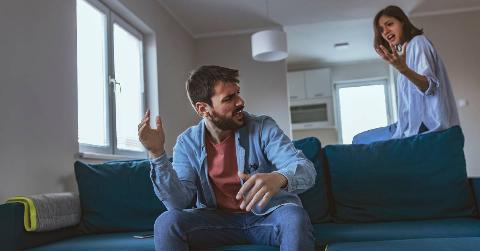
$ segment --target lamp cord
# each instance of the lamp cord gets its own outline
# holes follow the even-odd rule
[[[265,0],[266,8],[266,16],[268,20],[269,21],[270,21],[269,8],[269,0]]]

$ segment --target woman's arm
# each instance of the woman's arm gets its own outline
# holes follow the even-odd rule
[[[400,70],[398,71],[406,77],[414,84],[423,92],[424,92],[428,89],[429,85],[428,81],[426,77],[417,73],[411,69],[407,66],[406,68],[400,71]]]
[[[389,53],[387,49],[382,45],[378,48],[376,48],[377,53],[385,60],[395,67],[399,72],[410,80],[414,84],[423,92],[427,91],[429,85],[427,77],[420,74],[409,68],[406,63],[406,48],[407,42],[402,46],[402,50],[399,55],[393,45],[390,45],[392,53]]]

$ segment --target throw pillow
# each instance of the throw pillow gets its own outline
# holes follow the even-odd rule
[[[138,160],[134,161],[114,161],[101,164],[88,164],[78,161],[74,163],[76,177],[78,185],[82,211],[82,215],[81,226],[84,231],[90,233],[124,231],[143,231],[152,230],[156,219],[162,212],[166,210],[164,206],[154,193],[152,183],[149,176],[150,168],[150,164],[148,160]]]

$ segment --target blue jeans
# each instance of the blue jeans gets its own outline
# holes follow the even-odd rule
[[[397,123],[395,123],[388,126],[379,128],[372,129],[358,134],[353,137],[352,144],[369,144],[374,142],[387,140],[391,139],[397,128]],[[419,134],[429,131],[429,130],[425,125],[424,123],[421,123],[418,133]]]
[[[276,246],[280,246],[280,250],[291,251],[297,250],[302,251],[313,251],[315,248],[315,243],[312,231],[313,229],[308,216],[303,208],[295,205],[283,205],[267,215],[259,216],[249,213],[231,213],[218,210],[208,209],[195,209],[186,211],[176,210],[170,210],[163,213],[157,218],[154,228],[155,242],[155,251],[161,251],[167,250],[178,251],[210,248],[232,244],[258,244]]]
[[[372,129],[364,132],[362,132],[354,136],[352,140],[352,144],[369,144],[374,142],[387,140],[391,139],[396,130],[397,126],[397,124],[395,123],[388,126],[379,128]]]

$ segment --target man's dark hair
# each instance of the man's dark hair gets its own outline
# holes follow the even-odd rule
[[[400,21],[403,25],[403,34],[402,34],[404,41],[401,42],[407,42],[411,40],[415,36],[423,34],[423,30],[418,28],[413,25],[401,8],[397,7],[399,6],[390,5],[379,11],[376,15],[373,21],[374,33],[374,49],[382,45],[390,51],[390,47],[388,43],[382,36],[382,32],[379,26],[378,22],[381,16],[385,16],[392,17]]]
[[[189,76],[186,82],[186,88],[189,99],[195,110],[195,102],[204,102],[212,106],[211,98],[214,94],[214,88],[218,81],[222,81],[226,83],[239,83],[238,77],[239,75],[239,71],[235,69],[231,69],[223,67],[213,65],[209,65],[205,66],[202,66],[197,69],[190,72]]]

